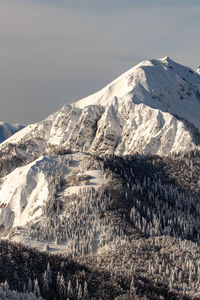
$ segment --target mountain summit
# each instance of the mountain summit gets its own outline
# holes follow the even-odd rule
[[[75,103],[75,106],[82,108],[91,105],[101,105],[107,107],[112,101],[116,97],[125,101],[130,100],[135,104],[144,104],[152,108],[160,110],[164,112],[168,112],[179,117],[187,120],[195,125],[200,130],[200,120],[199,116],[200,108],[200,77],[196,72],[189,68],[181,65],[175,62],[167,56],[157,60],[153,59],[144,61],[129,70],[100,91]]]
[[[141,295],[149,295],[148,299],[174,299],[183,298],[183,292],[191,292],[199,295],[200,287],[199,257],[200,249],[200,203],[199,199],[200,139],[200,76],[197,72],[173,62],[168,56],[162,59],[145,61],[129,70],[103,89],[95,94],[64,107],[41,122],[27,126],[0,144],[0,237],[24,244],[47,252],[51,263],[41,270],[41,262],[47,261],[42,254],[38,254],[42,259],[36,261],[32,250],[20,250],[12,256],[11,247],[4,242],[0,257],[0,273],[5,280],[9,278],[9,284],[20,291],[27,287],[29,291],[40,291],[45,300],[66,299],[65,290],[70,299],[132,299]],[[81,266],[80,281],[76,277],[72,278],[72,269],[76,272],[69,257],[86,265],[85,271]],[[56,270],[59,256],[51,256],[51,252],[62,252],[67,258],[68,264],[62,263]],[[28,264],[30,257],[34,258],[34,276],[30,279],[31,270]],[[98,283],[95,276],[91,275],[90,267],[102,277]],[[11,271],[4,262],[14,266],[15,259],[19,265]],[[21,281],[21,264],[23,271],[27,268],[27,275]],[[23,253],[23,265],[18,258]],[[3,287],[8,292],[6,281]],[[176,289],[176,297],[171,293]]]
[[[28,126],[1,144],[0,151],[7,154],[9,145],[16,145],[15,156],[17,151],[22,161],[31,162],[33,158],[37,158],[52,149],[58,147],[64,151],[83,151],[102,155],[106,154],[126,155],[136,153],[165,155],[181,151],[188,151],[199,147],[199,140],[200,120],[199,116],[200,108],[200,75],[196,72],[173,61],[168,56],[163,59],[144,61],[122,75],[97,93],[74,103],[66,106],[43,121]],[[26,151],[18,149],[24,149],[26,144]]]

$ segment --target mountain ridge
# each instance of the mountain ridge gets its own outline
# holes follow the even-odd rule
[[[37,147],[38,157],[49,151],[48,148],[59,147],[73,151],[85,151],[93,153],[103,154],[107,153],[121,155],[127,155],[136,152],[147,154],[167,155],[170,153],[182,151],[190,151],[199,147],[199,142],[200,120],[199,116],[200,106],[200,76],[189,68],[180,65],[171,60],[168,56],[159,60],[144,61],[126,72],[100,91],[86,98],[80,100],[72,104],[68,104],[58,111],[39,123],[29,125],[24,129],[10,138],[0,146],[0,151],[4,152],[9,144],[16,144],[20,149],[20,145],[27,144],[31,149],[32,142]]]
[[[102,90],[94,95],[73,104],[68,104],[39,123],[29,125],[0,144],[0,248],[0,260],[7,262],[8,268],[1,264],[0,295],[13,294],[8,287],[24,293],[25,299],[27,290],[48,300],[75,299],[133,299],[199,299],[200,283],[199,248],[200,226],[200,193],[199,182],[200,166],[199,93],[200,75],[188,68],[180,65],[166,57],[162,59],[143,62],[122,75]],[[40,264],[45,258],[46,262],[41,270]],[[22,276],[21,267],[26,271]]]
[[[1,143],[7,139],[12,135],[14,134],[25,127],[24,125],[18,124],[11,124],[4,122],[0,122],[0,143]]]
[[[196,102],[194,107],[200,109],[200,79],[199,74],[190,68],[181,65],[175,62],[167,56],[161,59],[155,59],[143,61],[120,76],[98,92],[92,95],[75,102],[73,105],[82,108],[88,105],[95,104],[99,104],[106,107],[115,96],[130,99],[136,104],[143,103],[153,108],[159,109],[163,111],[175,114],[191,122],[200,130],[200,122],[197,114],[194,108],[192,108],[191,115],[185,114],[183,109],[180,108],[186,101],[190,100],[190,106],[192,102]],[[173,101],[179,107],[175,108]],[[173,93],[170,93],[170,89],[173,89]],[[172,109],[176,111],[170,111],[170,105]]]

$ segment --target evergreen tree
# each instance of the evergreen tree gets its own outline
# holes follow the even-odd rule
[[[67,296],[70,300],[71,297],[73,297],[73,291],[71,281],[69,280],[67,288]]]
[[[77,298],[78,300],[82,300],[83,299],[82,294],[82,287],[80,283],[79,285]]]
[[[33,291],[35,296],[39,298],[40,296],[40,290],[38,282],[38,281],[37,277],[34,281],[34,291]]]
[[[89,295],[87,283],[85,280],[84,285],[83,298],[85,300],[89,300]]]

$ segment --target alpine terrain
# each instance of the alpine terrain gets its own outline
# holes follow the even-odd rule
[[[88,97],[67,105],[41,122],[29,125],[0,143],[0,299],[173,299],[200,299],[200,72],[181,65],[166,57],[161,59],[144,61],[129,70],[98,92]]]
[[[18,124],[10,124],[8,123],[0,122],[0,143],[1,143],[9,137],[18,131],[25,127],[25,126]]]

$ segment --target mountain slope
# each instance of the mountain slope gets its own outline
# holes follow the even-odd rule
[[[1,122],[0,123],[0,143],[1,143],[12,135],[15,134],[15,133],[23,128],[24,128],[24,126],[19,124],[12,124]]]
[[[119,295],[129,294],[130,281],[134,278],[135,293],[139,296],[152,295],[151,299],[160,299],[151,294],[156,290],[163,295],[177,291],[177,297],[188,293],[198,295],[193,299],[198,299],[200,274],[199,269],[199,239],[200,231],[199,221],[200,211],[199,198],[200,192],[198,183],[200,166],[199,156],[191,153],[182,157],[178,155],[174,158],[154,156],[142,156],[138,155],[126,157],[107,156],[102,158],[92,155],[76,153],[65,155],[61,157],[42,158],[28,166],[19,168],[9,174],[5,182],[4,193],[11,194],[12,202],[17,208],[20,198],[15,188],[20,184],[27,201],[23,203],[23,211],[17,210],[16,221],[4,235],[8,234],[10,241],[18,241],[30,246],[48,251],[50,260],[55,261],[55,256],[50,253],[59,252],[68,257],[84,263],[87,268],[91,266],[96,273],[109,271],[115,284],[123,283],[124,290],[119,290]],[[49,178],[50,186],[49,196],[44,192],[46,179],[39,176],[36,184],[32,184],[39,174],[45,171]],[[23,180],[9,184],[10,176],[14,172],[26,179],[26,186]],[[32,218],[28,216],[20,223],[19,213],[23,213],[28,210]],[[35,200],[31,199],[34,189],[36,196]],[[176,299],[166,295],[163,299]],[[23,279],[27,286],[28,277]],[[50,169],[55,176],[49,176]],[[1,209],[8,212],[8,206]],[[44,294],[43,285],[39,285]],[[115,299],[109,296],[104,299]],[[8,275],[4,271],[4,279]],[[106,278],[101,284],[106,284]],[[68,276],[64,279],[68,283]],[[72,288],[75,289],[75,280]],[[87,278],[89,284],[91,278]]]
[[[73,104],[64,106],[61,110],[51,115],[46,119],[38,123],[28,126],[11,137],[0,145],[1,175],[7,174],[16,167],[28,163],[41,156],[66,151],[85,151],[101,155],[107,154],[126,155],[136,153],[166,155],[170,153],[189,151],[193,149],[198,149],[200,144],[200,75],[188,68],[178,64],[167,58],[157,60],[145,61],[125,73],[99,92]]]
[[[75,103],[74,106],[83,107],[93,104],[98,104],[107,107],[114,97],[122,98],[124,100],[131,99],[134,104],[144,103],[150,107],[158,109],[165,112],[168,112],[179,117],[187,120],[193,124],[200,130],[200,121],[199,117],[200,105],[200,78],[198,74],[191,69],[183,66],[175,62],[168,57],[157,60],[144,61],[128,71],[115,80],[100,91]]]
[[[199,66],[196,70],[197,73],[200,74],[200,68]]]
[[[7,230],[13,227],[26,225],[28,223],[39,218],[42,214],[45,203],[51,201],[51,197],[55,194],[56,183],[54,177],[56,173],[59,181],[59,175],[57,169],[62,174],[64,166],[64,162],[59,159],[58,157],[50,158],[41,157],[35,161],[21,168],[17,168],[5,178],[0,193],[0,205],[5,208],[0,210],[0,227]]]
[[[18,274],[14,273],[15,280],[9,280],[8,271],[2,266],[2,280],[8,279],[12,289],[31,292],[40,289],[45,299],[66,299],[66,283],[70,292],[69,299],[81,299],[88,282],[89,294],[96,299],[142,299],[179,299],[179,295],[185,299],[198,299],[200,290],[199,246],[200,228],[200,177],[200,122],[199,118],[200,106],[200,77],[198,73],[167,58],[143,62],[127,72],[96,94],[64,107],[41,122],[27,126],[0,144],[0,236],[13,242],[19,242],[46,252],[42,257],[48,257],[52,263],[54,283],[46,282],[48,266],[44,267],[42,274],[37,267],[38,263],[34,263],[32,276],[27,265],[27,276],[18,280]],[[76,280],[76,266],[72,273],[58,265],[66,266],[62,260],[52,255],[55,251],[78,262],[84,261],[86,268],[81,266],[83,272],[78,273],[78,278],[84,278],[81,283]],[[2,260],[9,256],[9,249],[14,249],[13,245],[2,241],[2,248],[5,254]],[[20,257],[26,264],[28,255],[34,256],[35,251],[25,249],[25,254]],[[97,282],[93,285],[93,276],[102,276],[104,282]],[[92,278],[87,274],[92,272]]]
[[[0,297],[4,300],[28,300],[40,300],[44,299],[53,300],[63,300],[67,299],[74,300],[80,299],[80,295],[83,295],[82,299],[111,300],[136,300],[141,299],[158,300],[162,299],[171,300],[192,300],[199,300],[198,295],[196,298],[193,293],[187,295],[182,291],[177,291],[170,289],[164,285],[161,285],[159,281],[156,286],[150,279],[140,276],[133,272],[128,275],[121,273],[123,263],[121,253],[127,253],[125,244],[119,247],[120,254],[115,253],[114,260],[119,260],[118,265],[119,269],[117,273],[113,272],[112,263],[113,253],[107,253],[103,256],[93,258],[89,257],[90,261],[85,263],[70,259],[63,256],[49,254],[40,252],[35,249],[30,249],[20,244],[13,244],[3,240],[0,244],[0,269],[2,281],[7,283],[0,284]],[[141,259],[144,255],[143,251],[147,245],[151,254],[154,250],[157,255],[159,242],[154,241],[146,245],[133,245],[134,250]],[[173,247],[167,254],[176,258],[177,253],[175,252],[177,247]],[[38,293],[42,295],[42,299],[38,297]],[[13,291],[8,290],[8,284]],[[125,257],[125,263],[129,263]],[[188,260],[189,266],[192,262]],[[15,291],[20,291],[20,295]],[[24,293],[25,288],[28,292]],[[167,240],[166,244],[171,241]],[[189,251],[194,251],[194,248]],[[178,254],[182,251],[180,249]]]
[[[17,167],[22,166],[33,161],[41,156],[46,155],[44,156],[68,153],[70,151],[83,151],[102,155],[114,153],[118,155],[127,155],[136,153],[151,154],[168,155],[168,153],[189,151],[199,147],[200,135],[197,129],[192,125],[184,121],[178,119],[172,115],[149,107],[143,104],[134,105],[131,100],[127,100],[124,106],[124,101],[115,99],[106,109],[101,106],[91,106],[81,109],[68,105],[59,111],[40,123],[28,126],[11,137],[0,145],[0,156],[1,162],[0,175],[4,176]]]
[[[18,149],[23,148],[25,144],[30,152],[36,153],[35,149],[37,148],[38,156],[48,153],[49,148],[57,147],[74,151],[86,151],[99,154],[112,153],[119,155],[123,155],[132,154],[136,152],[147,154],[153,154],[166,155],[174,152],[191,150],[199,146],[200,136],[200,120],[199,116],[200,108],[200,76],[195,72],[188,68],[177,64],[167,57],[160,60],[145,61],[138,65],[121,76],[99,92],[75,103],[71,105],[67,105],[60,110],[39,123],[27,126],[26,128],[10,138],[0,146],[1,157],[10,151],[10,145],[17,145]],[[30,162],[29,158],[21,153],[23,161]],[[14,155],[20,156],[15,150]]]
[[[188,152],[199,149],[200,141],[200,133],[198,127],[200,107],[200,96],[197,91],[200,84],[200,76],[195,72],[174,62],[167,57],[160,60],[153,60],[143,62],[127,72],[99,92],[72,105],[67,105],[41,122],[27,126],[9,138],[0,145],[0,157],[1,161],[0,170],[1,180],[0,201],[0,225],[3,230],[8,230],[13,227],[25,225],[42,216],[45,205],[52,202],[60,185],[61,178],[68,178],[72,170],[68,167],[70,154],[77,152],[78,158],[74,159],[74,163],[78,165],[85,160],[85,154],[81,152],[86,152],[104,157],[108,154],[114,154],[119,156],[132,155],[139,153],[143,155],[157,155],[164,156],[181,152]],[[188,93],[179,94],[184,80]],[[152,97],[152,92],[156,93],[161,89],[162,97]],[[196,108],[191,120],[189,110]],[[180,118],[184,113],[184,119]],[[57,180],[53,175],[57,174]],[[175,115],[178,111],[179,116]]]

